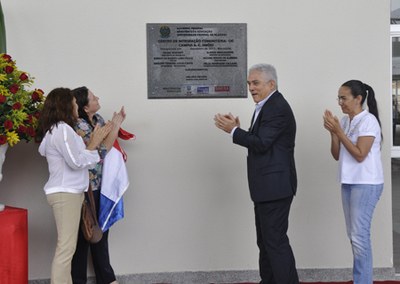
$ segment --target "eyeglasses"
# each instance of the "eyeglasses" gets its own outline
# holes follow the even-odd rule
[[[346,102],[348,100],[352,99],[353,97],[340,96],[336,98],[338,99],[337,100],[339,104],[342,103]]]

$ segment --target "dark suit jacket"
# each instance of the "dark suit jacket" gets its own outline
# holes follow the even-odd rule
[[[251,197],[254,202],[272,201],[292,196],[296,193],[297,183],[296,171],[294,157],[294,153],[296,129],[296,122],[292,111],[288,103],[284,98],[282,94],[277,91],[265,102],[252,128],[247,131],[240,128],[236,129],[233,135],[233,141],[234,143],[248,148],[247,166],[248,176],[248,181]]]

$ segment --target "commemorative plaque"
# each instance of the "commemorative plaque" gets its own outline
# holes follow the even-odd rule
[[[247,24],[158,24],[148,23],[147,28],[147,57],[148,99],[169,98],[230,98],[234,97],[243,98],[247,97]]]

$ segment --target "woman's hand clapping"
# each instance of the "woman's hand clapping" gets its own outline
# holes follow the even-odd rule
[[[96,125],[93,131],[89,142],[87,148],[89,150],[93,150],[97,148],[100,145],[110,132],[112,130],[113,124],[112,122],[107,122],[104,126]]]

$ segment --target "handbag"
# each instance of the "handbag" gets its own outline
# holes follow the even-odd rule
[[[94,199],[93,192],[90,184],[89,183],[88,195],[88,199],[83,200],[81,215],[81,228],[84,238],[90,243],[96,243],[100,241],[102,237],[103,233],[98,223],[95,204]]]

